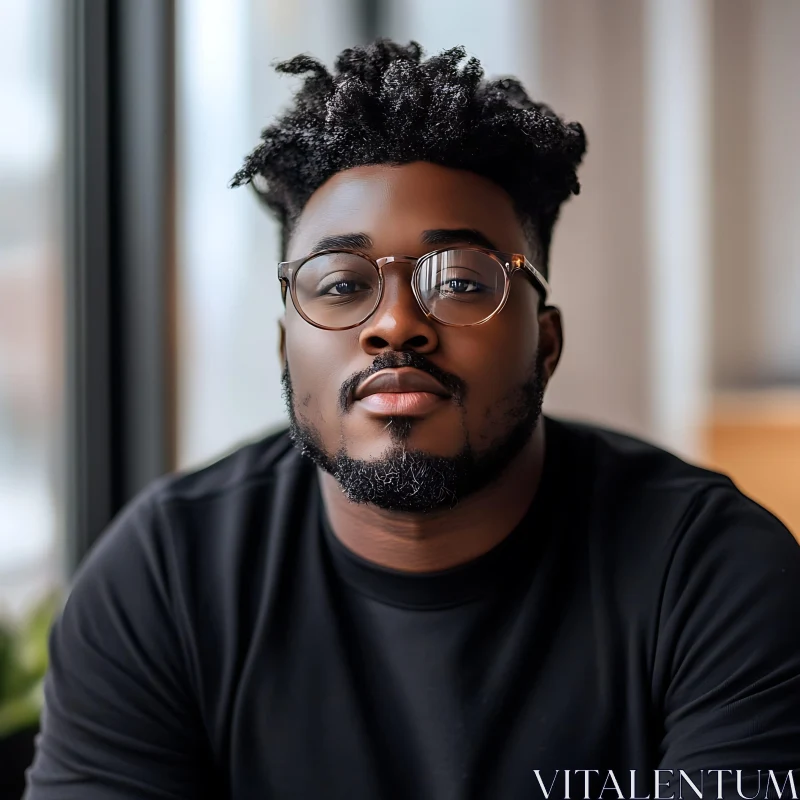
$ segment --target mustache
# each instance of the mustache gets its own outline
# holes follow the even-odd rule
[[[411,351],[396,351],[379,354],[374,360],[372,365],[367,369],[353,374],[344,381],[339,392],[338,404],[341,412],[346,413],[352,405],[354,392],[357,386],[368,377],[384,369],[404,367],[411,367],[429,374],[441,383],[451,395],[457,405],[463,405],[466,394],[466,385],[462,379],[451,373],[446,372],[428,360],[424,355]]]

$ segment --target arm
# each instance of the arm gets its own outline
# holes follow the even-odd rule
[[[800,548],[790,533],[772,515],[732,490],[719,488],[710,495],[676,547],[663,593],[653,692],[663,721],[661,769],[674,769],[673,787],[681,769],[693,777],[704,771],[705,797],[730,797],[764,797],[771,769],[782,788],[790,770],[800,794]],[[786,783],[783,797],[792,797],[791,782]],[[770,784],[768,797],[780,796]],[[741,770],[741,795],[735,770]],[[763,772],[758,790],[758,770]]]
[[[212,796],[209,752],[200,715],[195,703],[185,636],[181,635],[168,577],[169,549],[159,530],[157,511],[146,498],[137,501],[117,519],[83,564],[65,607],[50,636],[50,669],[45,682],[45,706],[35,760],[29,773],[26,800],[182,800]]]

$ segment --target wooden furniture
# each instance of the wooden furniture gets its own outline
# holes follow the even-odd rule
[[[782,520],[800,541],[800,389],[721,394],[715,397],[707,425],[703,434],[705,462],[712,468],[728,474],[744,492],[766,507]]]

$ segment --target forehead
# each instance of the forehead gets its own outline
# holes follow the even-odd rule
[[[426,249],[419,239],[423,231],[433,229],[471,229],[479,231],[499,249],[510,252],[526,252],[527,246],[523,229],[510,197],[500,186],[474,173],[422,162],[397,166],[381,165],[354,168],[336,174],[314,193],[301,214],[290,241],[288,255],[290,259],[299,258],[311,251],[318,240],[324,237],[362,232],[372,239],[375,250],[384,253],[418,255]]]

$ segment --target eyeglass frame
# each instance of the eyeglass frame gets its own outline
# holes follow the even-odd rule
[[[288,288],[295,309],[306,322],[322,330],[337,331],[350,330],[364,324],[377,310],[383,298],[384,286],[383,267],[390,263],[411,263],[415,264],[411,279],[412,292],[419,307],[427,318],[447,327],[469,327],[486,323],[502,311],[509,297],[513,273],[521,270],[533,280],[534,287],[546,303],[551,290],[548,282],[541,272],[534,267],[527,257],[521,254],[507,253],[477,246],[466,246],[460,247],[452,245],[429,252],[419,257],[392,255],[375,259],[361,251],[342,248],[324,249],[291,261],[278,262],[277,277],[281,284],[284,305]],[[483,253],[493,258],[503,269],[505,280],[503,296],[499,305],[490,315],[475,323],[451,323],[443,321],[427,310],[419,296],[416,279],[422,263],[428,259],[453,250]],[[315,322],[306,315],[296,298],[295,286],[297,273],[304,264],[315,258],[335,253],[340,253],[358,256],[370,262],[376,270],[379,280],[377,301],[371,311],[360,322],[342,327],[328,327]]]

